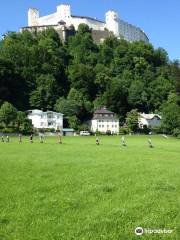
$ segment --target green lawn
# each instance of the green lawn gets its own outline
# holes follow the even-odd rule
[[[45,144],[40,144],[38,137],[32,145],[27,138],[20,145],[14,137],[9,143],[0,143],[0,240],[112,240],[151,239],[180,239],[180,140],[172,138],[167,139],[160,136],[152,136],[152,141],[156,148],[148,149],[147,136],[128,136],[126,139],[128,147],[120,147],[120,137],[100,137],[101,146],[95,146],[95,137],[64,137],[62,145],[56,144],[57,138],[47,138]],[[173,234],[145,234],[141,236],[135,236],[134,229],[138,226],[150,229],[173,229]]]

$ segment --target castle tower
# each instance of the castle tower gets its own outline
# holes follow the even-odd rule
[[[59,21],[63,20],[68,26],[70,24],[71,16],[71,10],[70,5],[66,4],[62,4],[62,5],[57,6],[57,16]]]
[[[34,8],[30,8],[28,11],[28,26],[38,26],[39,12],[38,10]]]
[[[113,11],[108,11],[106,14],[106,27],[108,30],[113,32],[116,37],[119,37],[119,26],[118,17],[118,13],[117,13]]]

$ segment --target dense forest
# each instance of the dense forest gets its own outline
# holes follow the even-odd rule
[[[76,128],[82,124],[91,117],[93,110],[101,106],[105,106],[116,113],[119,117],[122,125],[124,121],[127,113],[136,108],[140,112],[158,112],[164,115],[164,128],[166,132],[171,132],[180,128],[180,67],[178,61],[171,62],[166,51],[160,48],[156,49],[150,44],[142,42],[129,42],[112,37],[105,40],[102,44],[98,45],[93,42],[90,30],[86,24],[81,24],[75,36],[70,37],[66,43],[62,43],[56,31],[51,29],[41,32],[31,33],[27,31],[20,33],[9,32],[0,43],[0,106],[5,102],[9,102],[18,110],[23,111],[36,108],[46,110],[53,110],[64,113],[68,121],[70,126]]]

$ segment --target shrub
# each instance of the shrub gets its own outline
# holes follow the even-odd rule
[[[161,126],[155,126],[151,128],[151,130],[152,132],[157,134],[162,133],[162,131]]]
[[[106,135],[110,136],[111,135],[111,131],[109,130],[107,130],[106,133]]]
[[[149,129],[147,125],[143,125],[143,129],[141,129],[142,133],[146,134],[150,134],[148,133],[152,131],[151,130],[150,127]]]
[[[85,124],[81,124],[78,128],[79,133],[81,131],[90,131],[89,125],[84,123]]]
[[[16,133],[17,131],[17,129],[12,127],[5,127],[7,128],[2,128],[0,131],[3,133]]]
[[[119,132],[120,135],[125,135],[130,133],[128,132],[130,132],[128,127],[120,127]]]
[[[180,139],[180,134],[176,137],[179,139]]]
[[[100,135],[100,131],[96,130],[95,133],[96,136]]]
[[[179,128],[175,128],[173,131],[173,136],[180,138],[177,136],[180,136],[180,129]]]
[[[50,133],[48,132],[54,133],[55,131],[55,129],[53,128],[38,128],[37,131],[39,133],[46,133],[44,132]],[[56,130],[59,131],[61,130]]]

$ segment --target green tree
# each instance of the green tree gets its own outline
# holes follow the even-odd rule
[[[6,101],[13,102],[15,106],[23,109],[24,107],[24,105],[26,105],[24,92],[26,87],[23,79],[16,71],[12,61],[5,58],[0,57],[0,98],[2,101]]]
[[[4,127],[8,127],[10,123],[13,123],[14,124],[16,120],[17,112],[16,108],[11,104],[7,102],[4,102],[1,107],[0,110],[0,122],[6,126]]]
[[[175,81],[175,90],[178,95],[180,95],[180,63],[177,59],[176,61],[172,62],[172,64],[170,64],[170,76],[173,80],[174,83]]]
[[[131,111],[127,113],[126,118],[126,123],[127,127],[131,130],[129,131],[136,132],[138,129],[138,113],[137,109],[132,109]]]
[[[178,96],[174,93],[170,93],[167,101],[163,104],[161,108],[162,114],[162,128],[164,132],[169,134],[173,134],[174,130],[176,129],[180,129],[180,107],[177,102],[178,102]]]
[[[129,89],[128,100],[129,104],[133,107],[137,107],[135,108],[141,109],[141,111],[143,111],[145,107],[145,105],[147,101],[147,94],[146,94],[144,82],[140,79],[138,79],[132,82],[130,87]]]
[[[33,133],[34,129],[33,128],[32,121],[30,119],[26,118],[24,120],[19,127],[19,132],[23,133],[24,134],[28,134]]]
[[[15,123],[16,125],[16,129],[20,132],[24,134],[28,134],[33,132],[33,127],[32,122],[29,118],[28,120],[26,113],[21,111],[18,111],[17,114]]]
[[[78,118],[75,116],[71,116],[70,118],[69,116],[68,122],[70,127],[76,130],[78,130],[79,126],[80,126],[80,122]]]
[[[97,60],[97,56],[96,56],[98,49],[97,45],[94,43],[92,37],[91,32],[87,24],[81,24],[78,26],[78,30],[74,37],[69,38],[68,45],[68,47],[71,58],[73,64],[81,64],[79,63],[85,64],[92,65],[96,64]]]
[[[55,111],[63,113],[66,117],[77,115],[79,112],[80,111],[78,102],[72,99],[65,99],[64,97],[60,97],[56,102],[55,107],[54,106]]]
[[[116,113],[120,116],[125,116],[126,113],[128,109],[128,101],[127,103],[128,90],[126,87],[126,85],[122,79],[118,77],[112,79],[107,86],[106,93],[105,91],[106,106],[111,110]]]
[[[81,92],[87,96],[91,99],[95,97],[96,91],[94,80],[95,72],[94,74],[94,69],[90,66],[82,64],[74,64],[69,67],[69,79],[71,83],[71,88],[73,88],[77,89]]]
[[[8,33],[2,43],[0,50],[0,54],[5,61],[10,61],[14,69],[11,79],[8,77],[8,73],[11,68],[7,66],[6,68],[7,70],[6,77],[2,76],[4,86],[8,85],[7,90],[4,87],[3,96],[7,97],[4,91],[8,91],[8,95],[13,96],[13,101],[10,97],[4,99],[11,102],[20,109],[27,109],[29,106],[29,100],[32,94],[36,90],[37,86],[37,78],[42,75],[52,75],[56,81],[56,92],[61,96],[67,93],[69,86],[66,73],[66,67],[68,63],[68,55],[65,47],[62,43],[57,32],[53,29],[48,29],[41,32],[37,32],[31,33],[28,31],[24,31],[21,33]],[[23,102],[22,106],[19,104]],[[7,82],[6,78],[8,78],[9,79]],[[0,67],[1,69],[1,62]]]
[[[71,101],[76,102],[77,110],[77,111],[76,115],[81,122],[83,122],[89,118],[92,110],[92,104],[88,97],[80,91],[74,88],[71,88],[69,93],[67,99]]]
[[[58,96],[57,91],[57,83],[55,79],[51,74],[46,74],[48,75],[39,75],[41,76],[37,77],[36,82],[37,86],[35,90],[32,91],[30,98],[30,105],[33,107],[42,109],[41,108],[48,110],[46,109],[53,109],[57,96]]]

